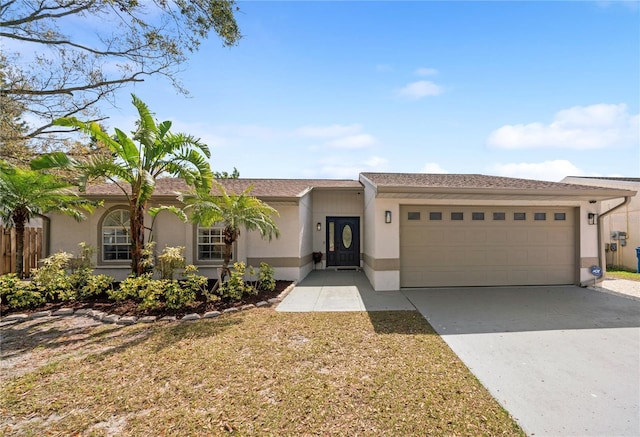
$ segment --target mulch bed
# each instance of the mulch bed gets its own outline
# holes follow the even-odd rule
[[[231,301],[223,299],[216,302],[206,302],[200,295],[195,303],[177,310],[165,308],[164,304],[154,309],[141,309],[134,300],[126,300],[118,302],[111,300],[104,296],[89,300],[69,302],[61,302],[47,303],[38,307],[15,310],[10,310],[7,305],[0,305],[0,314],[4,316],[14,313],[29,314],[42,311],[54,311],[61,308],[86,309],[94,309],[107,313],[122,316],[134,316],[138,317],[153,316],[160,318],[164,316],[172,316],[181,317],[187,314],[194,313],[202,314],[209,311],[222,311],[228,308],[241,306],[266,301],[277,296],[293,282],[277,280],[275,289],[271,292],[261,291],[256,295],[245,295],[241,301]]]

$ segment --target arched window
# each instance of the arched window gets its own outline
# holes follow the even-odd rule
[[[122,209],[117,209],[110,212],[103,218],[101,227],[102,261],[118,261],[131,260],[131,239],[129,234],[130,226],[130,214],[128,210]]]

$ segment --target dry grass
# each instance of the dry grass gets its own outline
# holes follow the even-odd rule
[[[76,341],[85,342],[90,354],[60,350],[60,358],[52,351],[44,365],[20,376],[3,377],[0,404],[0,431],[7,435],[377,435],[520,435],[524,434],[417,312],[282,314],[269,309],[260,309],[200,322],[120,328],[116,337],[102,327],[87,328],[93,333]]]

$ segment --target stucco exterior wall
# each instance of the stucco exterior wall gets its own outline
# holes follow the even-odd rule
[[[607,265],[623,266],[634,271],[637,267],[636,247],[640,247],[640,182],[592,178],[567,177],[562,182],[594,186],[632,190],[638,193],[630,199],[628,204],[601,218],[603,246],[607,244],[616,243],[618,248],[615,252],[610,250],[605,251],[606,245],[603,249]],[[600,202],[596,211],[599,215],[623,202],[623,198]],[[621,231],[627,233],[626,245],[622,245],[620,240],[613,239],[611,235],[613,231]]]
[[[257,268],[260,262],[265,262],[274,267],[276,279],[297,281],[301,279],[301,267],[305,262],[301,255],[301,249],[304,231],[304,224],[301,220],[300,211],[297,204],[290,202],[288,203],[270,203],[270,205],[278,210],[280,216],[275,218],[276,223],[281,233],[279,238],[270,240],[263,240],[258,232],[252,232],[242,231],[238,244],[238,258]]]

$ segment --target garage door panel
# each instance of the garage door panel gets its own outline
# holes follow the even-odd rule
[[[507,236],[507,242],[510,244],[519,244],[523,245],[529,243],[529,237],[526,231],[519,229],[509,229]]]
[[[503,229],[491,229],[486,231],[487,237],[487,244],[496,245],[501,245],[509,241],[509,233]]]
[[[479,229],[469,229],[465,230],[465,242],[473,244],[482,243],[487,243],[488,239],[487,237],[487,233],[486,229],[482,229],[478,228]]]
[[[572,208],[561,209],[525,208],[436,207],[420,207],[421,220],[401,220],[401,287],[412,287],[569,284],[574,282],[576,265],[575,233]],[[463,212],[464,219],[460,221],[450,221],[450,212]],[[442,213],[443,220],[429,220],[429,211],[437,211]],[[472,212],[484,212],[485,220],[471,220]],[[505,220],[493,220],[493,210],[505,213]],[[408,210],[418,211],[417,207],[401,207],[401,217],[406,217]],[[525,212],[527,220],[514,220],[514,212]],[[546,220],[534,220],[535,212],[544,212]],[[556,211],[564,214],[565,220],[554,220]]]
[[[548,245],[548,231],[545,229],[532,229],[528,231],[527,239],[528,244],[535,245]]]
[[[548,231],[548,240],[550,244],[559,245],[563,245],[572,244],[574,239],[574,233],[573,229],[555,229]]]

